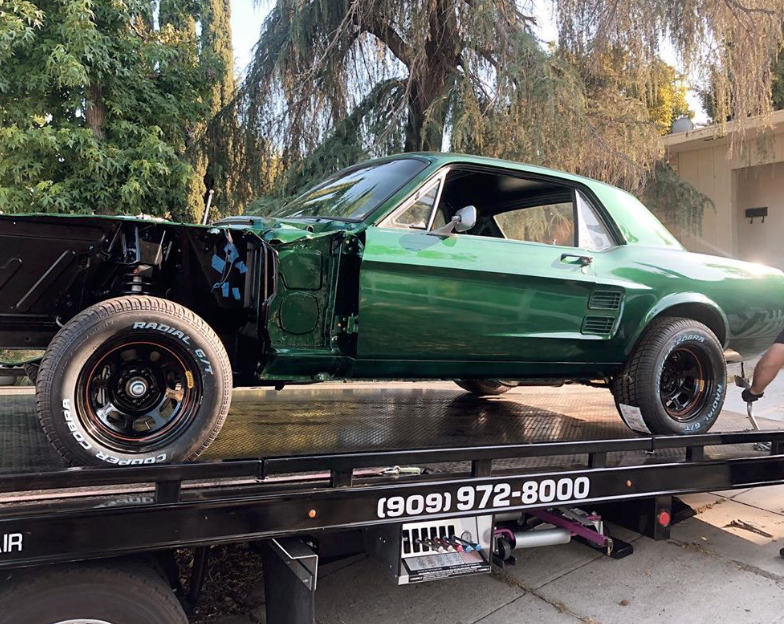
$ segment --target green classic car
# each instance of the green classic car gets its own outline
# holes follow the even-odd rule
[[[718,418],[726,391],[725,349],[750,358],[768,347],[784,327],[784,274],[768,267],[688,252],[636,198],[621,190],[593,180],[536,167],[480,157],[441,153],[401,155],[360,164],[334,175],[269,217],[237,216],[203,227],[146,219],[69,216],[0,216],[0,349],[47,349],[42,362],[27,365],[36,382],[40,420],[53,445],[72,463],[142,464],[193,459],[213,441],[228,414],[232,386],[318,382],[334,379],[451,379],[473,395],[498,395],[515,386],[579,382],[608,387],[627,426],[642,433],[675,434],[706,432]]]

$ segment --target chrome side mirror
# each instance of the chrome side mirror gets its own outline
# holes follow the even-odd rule
[[[468,205],[457,211],[450,221],[450,222],[440,228],[433,230],[432,234],[443,235],[450,235],[454,233],[463,233],[469,231],[476,225],[477,219],[477,211],[474,205]]]

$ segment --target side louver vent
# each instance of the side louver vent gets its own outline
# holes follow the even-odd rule
[[[622,293],[617,291],[596,291],[590,296],[589,307],[591,309],[606,310],[618,310],[620,307],[622,299]]]
[[[612,331],[615,321],[615,317],[593,316],[586,316],[583,322],[582,329],[582,333],[587,334],[609,335]]]

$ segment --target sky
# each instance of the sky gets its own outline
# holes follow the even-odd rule
[[[259,37],[262,22],[274,3],[274,0],[231,0],[232,20],[231,18],[236,72],[238,76],[243,77],[254,47]],[[557,33],[554,17],[550,8],[545,5],[546,0],[535,0],[535,13],[538,23],[538,37],[545,42],[554,41]],[[696,93],[690,91],[688,95],[689,105],[696,114],[694,118],[695,123],[705,123],[707,118]],[[662,51],[663,60],[677,67],[675,55],[670,45],[664,45]]]
[[[259,8],[254,0],[231,0],[231,20],[236,72],[238,76],[244,76],[245,70],[250,59],[253,48],[258,40],[263,20],[269,11],[272,4],[271,0],[265,0]]]

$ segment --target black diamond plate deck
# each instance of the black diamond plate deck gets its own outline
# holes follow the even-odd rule
[[[611,439],[636,437],[620,420],[608,391],[574,386],[559,388],[519,388],[499,397],[473,398],[450,383],[397,383],[389,384],[328,384],[304,387],[289,387],[280,392],[269,389],[236,391],[227,425],[202,460],[238,459],[347,452],[516,443]],[[58,469],[65,466],[41,432],[35,414],[35,400],[31,391],[16,389],[0,392],[0,473]],[[685,451],[677,449],[652,455],[640,452],[610,454],[608,465],[634,465],[682,458]],[[724,411],[713,431],[738,431],[750,428],[742,415]],[[526,459],[524,463],[532,468],[584,462],[585,457],[569,457]],[[724,447],[708,456],[728,456],[741,450],[748,455],[749,448]],[[520,459],[497,462],[499,468],[520,465]]]

